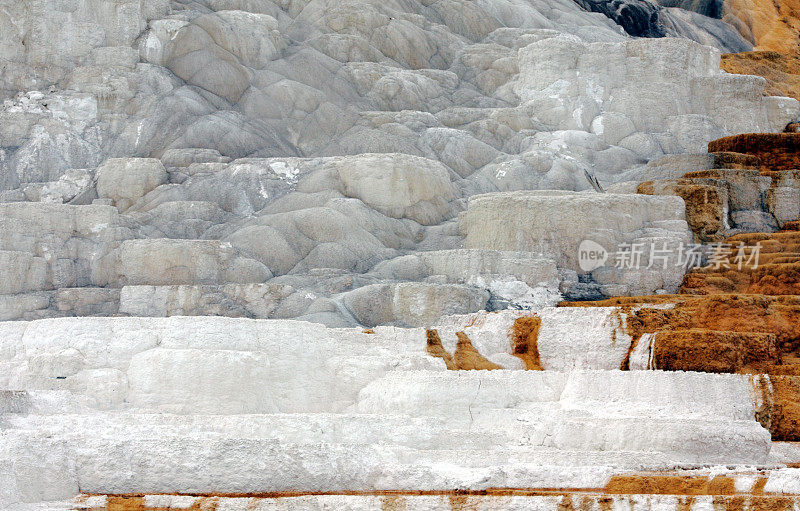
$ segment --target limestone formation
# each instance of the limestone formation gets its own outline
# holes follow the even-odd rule
[[[791,0],[774,5],[690,0],[55,0],[0,0],[0,511],[345,509],[782,510],[800,507],[800,353],[798,115],[794,62],[796,17]],[[759,251],[760,265],[739,264]]]
[[[216,290],[238,285],[262,284],[271,277],[295,290],[294,297],[262,317],[304,317],[338,325],[358,323],[336,296],[363,287],[421,281],[472,286],[470,297],[489,291],[489,308],[531,307],[556,303],[561,296],[594,297],[674,289],[680,277],[640,273],[626,277],[612,271],[585,283],[553,255],[561,274],[532,278],[539,270],[515,270],[516,260],[527,266],[527,256],[482,256],[461,269],[443,270],[431,257],[466,257],[446,251],[487,247],[465,244],[455,220],[472,194],[536,189],[586,190],[585,172],[593,174],[601,187],[636,193],[636,181],[665,178],[663,167],[644,166],[650,159],[700,151],[710,139],[743,132],[778,131],[798,116],[796,101],[762,96],[763,80],[720,72],[718,51],[689,41],[711,26],[689,20],[676,38],[632,40],[612,21],[566,0],[539,4],[365,4],[208,2],[203,7],[164,2],[76,4],[74,9],[58,7],[39,20],[43,3],[25,0],[30,9],[3,10],[4,74],[0,137],[0,171],[3,202],[47,202],[116,207],[113,234],[98,231],[82,236],[78,251],[49,260],[42,253],[7,255],[9,270],[26,275],[24,283],[8,283],[4,298],[10,319],[70,315],[80,308],[55,306],[53,291],[85,286],[195,286],[189,308],[161,301],[172,291],[149,294],[155,303],[136,305],[137,311],[177,311],[208,307],[236,316],[254,314],[243,302],[222,306]],[[793,220],[792,186],[776,188],[770,199],[782,223]],[[45,40],[59,12],[67,13],[65,25],[85,28]],[[674,11],[659,10],[667,34],[679,25]],[[222,292],[226,297],[246,295],[244,288]],[[761,219],[736,213],[751,226]],[[423,261],[414,258],[419,251],[435,253]],[[3,248],[19,252],[24,245],[14,242]],[[233,253],[213,255],[202,245]],[[648,239],[673,233],[640,233]],[[115,297],[108,314],[121,310]],[[155,264],[146,259],[164,256],[170,259]],[[445,303],[431,310],[451,310]]]
[[[799,6],[795,0],[780,0],[776,2],[742,2],[738,0],[728,0],[723,3],[723,19],[738,29],[743,36],[756,45],[756,49],[777,51],[786,54],[796,54],[798,47],[798,39],[797,34],[800,27],[796,14]]]
[[[752,74],[764,77],[767,81],[766,94],[792,97],[796,99],[800,98],[800,55],[793,53],[784,54],[774,51],[762,51],[758,52],[747,52],[732,54],[723,54],[721,62],[722,69],[732,74]]]
[[[480,195],[470,198],[468,211],[459,219],[467,248],[528,251],[553,258],[559,268],[575,274],[587,275],[595,284],[600,295],[609,296],[677,291],[685,270],[677,264],[677,246],[690,243],[690,232],[686,223],[683,202],[675,197],[650,197],[639,195],[555,192],[517,192]],[[582,261],[587,250],[598,252],[596,261]],[[661,260],[656,252],[666,250],[671,254],[671,259]],[[631,256],[628,265],[626,253]]]
[[[163,165],[160,160],[152,159],[108,159],[96,171],[97,186],[97,197],[109,199],[121,211],[128,209],[135,201],[160,185],[167,182],[168,177]]]

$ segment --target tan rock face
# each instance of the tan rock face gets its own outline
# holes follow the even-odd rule
[[[754,42],[757,50],[772,50],[786,54],[790,54],[797,51],[800,41],[798,34],[800,27],[800,1],[796,0],[725,0],[723,10],[723,19],[734,26],[747,38]]]
[[[734,261],[739,250],[734,250],[720,267],[709,267],[697,269],[684,277],[682,292],[693,294],[740,293],[775,295],[800,295],[800,231],[783,231],[772,234],[740,234],[727,239],[725,243],[734,247],[744,243],[744,252],[748,257],[758,250],[758,266],[740,265]],[[755,248],[760,244],[760,249]]]
[[[785,54],[774,51],[756,51],[722,55],[721,68],[729,73],[738,74],[746,74],[762,76],[768,81],[764,93],[773,96],[786,96],[800,99],[800,55],[791,53]]]
[[[772,387],[770,429],[773,437],[788,441],[800,441],[800,398],[800,377],[786,376],[771,376],[770,381]]]
[[[137,200],[158,186],[167,182],[168,177],[165,169],[160,160],[149,158],[114,158],[108,160],[97,169],[97,193],[102,198],[110,198],[121,211],[128,208]]]
[[[710,142],[708,146],[713,168],[686,172],[681,178],[642,182],[638,187],[638,193],[649,195],[675,195],[683,198],[686,205],[686,218],[697,242],[720,242],[737,233],[774,232],[800,217],[800,170],[800,134],[787,132],[775,134],[746,134],[727,137]],[[737,246],[743,242],[750,252],[758,240],[746,238],[730,238],[727,243]],[[767,252],[781,252],[785,249],[773,245]],[[732,293],[737,287],[728,285],[721,290]],[[734,278],[738,280],[740,271]]]
[[[675,195],[681,197],[686,204],[686,219],[689,226],[699,239],[714,239],[726,226],[727,204],[727,195],[723,189],[712,185],[704,184],[697,184],[687,178],[678,180],[660,181],[656,182],[650,181],[642,183],[636,193],[650,195]]]
[[[709,143],[708,148],[709,152],[718,152],[722,151],[743,153],[757,156],[761,162],[761,169],[773,171],[792,170],[800,167],[800,134],[794,133],[750,133],[721,138]]]
[[[775,362],[780,360],[775,334],[726,332],[701,329],[690,329],[661,332],[656,335],[654,345],[654,366],[660,369],[672,370],[715,372],[737,372],[752,362]]]
[[[529,370],[543,370],[540,359],[538,348],[538,336],[541,325],[541,318],[537,317],[521,317],[516,320],[509,334],[511,338],[512,348],[512,353],[521,359],[525,364],[525,368]]]

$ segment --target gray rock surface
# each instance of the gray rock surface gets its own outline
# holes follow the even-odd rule
[[[722,22],[672,5],[652,6],[664,39],[636,39],[601,12],[590,12],[571,0],[513,1],[203,0],[194,1],[24,0],[0,8],[0,252],[0,315],[13,320],[75,315],[140,315],[213,314],[252,317],[301,318],[336,326],[386,322],[409,325],[430,323],[436,314],[511,307],[536,308],[566,297],[592,297],[674,289],[676,274],[660,272],[578,272],[563,250],[541,253],[538,246],[475,244],[475,211],[467,211],[467,200],[477,194],[548,189],[586,191],[586,171],[608,190],[633,194],[639,181],[671,178],[689,163],[705,169],[698,154],[710,139],[741,132],[778,131],[799,115],[796,100],[762,97],[764,79],[724,74],[719,69],[719,51],[692,41],[728,50],[739,44]],[[604,241],[679,240],[686,234],[677,206],[631,227],[619,218],[597,226]],[[762,198],[779,223],[797,215],[796,186],[785,182]],[[551,236],[569,240],[593,224],[585,218],[547,220]],[[574,196],[563,196],[552,214],[573,218]],[[534,213],[516,210],[498,225],[509,225]],[[543,226],[525,223],[525,237],[542,231]]]
[[[294,290],[291,286],[266,284],[226,284],[215,286],[194,286],[184,285],[162,286],[147,286],[137,285],[125,286],[120,290],[119,305],[119,313],[132,316],[160,317],[177,316],[213,316],[267,318],[271,317],[282,300],[291,295]]]
[[[213,240],[136,239],[124,241],[115,249],[100,260],[93,279],[98,285],[115,287],[127,285],[173,285],[212,284],[220,282],[245,283],[262,283],[273,276],[262,263],[242,256],[229,244]]]
[[[629,195],[543,191],[487,194],[471,197],[467,212],[459,218],[460,228],[466,234],[465,243],[467,248],[490,250],[513,250],[531,252],[552,258],[559,269],[589,276],[591,280],[601,286],[600,291],[605,296],[656,294],[662,292],[675,293],[679,288],[686,269],[678,264],[679,246],[691,243],[692,237],[686,221],[683,199],[675,196]],[[587,260],[584,255],[586,251],[598,252],[597,259]]]
[[[451,284],[410,283],[380,284],[363,287],[342,295],[342,301],[359,323],[369,326],[388,324],[410,327],[430,327],[442,316],[475,312],[485,308],[489,299],[489,291],[461,285]]]
[[[121,211],[128,209],[135,201],[162,184],[166,184],[168,176],[164,167],[160,160],[149,158],[134,158],[130,159],[114,158],[105,161],[96,171],[97,182],[96,186],[98,198],[110,199],[115,206]]]
[[[648,0],[574,0],[583,8],[589,11],[602,13],[620,25],[628,34],[639,37],[657,38],[666,37],[682,37],[729,52],[751,51],[753,47],[734,27],[722,20],[722,1],[662,0],[656,2]]]

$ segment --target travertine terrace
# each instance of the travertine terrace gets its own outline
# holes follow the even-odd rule
[[[638,0],[0,0],[0,511],[232,511],[342,509],[800,511],[800,107],[797,98],[797,13],[792,2]]]

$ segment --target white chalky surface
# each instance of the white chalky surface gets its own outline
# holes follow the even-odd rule
[[[68,500],[78,493],[236,493],[280,491],[323,492],[396,490],[411,491],[513,487],[536,488],[599,488],[614,474],[627,470],[666,470],[719,465],[775,467],[769,433],[755,421],[756,396],[749,376],[653,371],[619,371],[606,367],[625,339],[613,336],[612,309],[562,309],[541,310],[542,330],[570,321],[585,320],[585,330],[594,334],[585,349],[542,351],[543,364],[564,364],[565,371],[447,371],[442,361],[425,354],[425,330],[380,327],[371,335],[356,329],[332,329],[311,323],[220,318],[83,318],[0,323],[3,377],[0,396],[0,458],[9,469],[0,470],[3,505]],[[480,348],[509,352],[496,333],[515,317],[510,312],[478,316],[468,329]],[[794,492],[792,472],[778,472],[775,491]],[[454,317],[442,322],[455,330],[468,318]]]

